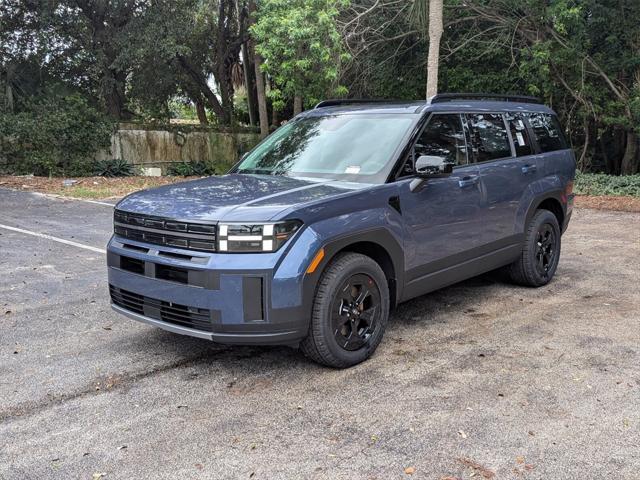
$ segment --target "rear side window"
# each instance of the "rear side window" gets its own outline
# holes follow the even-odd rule
[[[514,144],[517,158],[518,157],[530,155],[534,153],[530,136],[525,124],[524,120],[521,114],[515,113],[506,113],[506,118]]]
[[[568,148],[568,144],[558,120],[554,115],[546,114],[529,114],[529,121],[540,149],[544,153]]]
[[[482,162],[501,158],[512,157],[511,149],[503,117],[501,114],[466,114],[467,123],[469,127],[474,162]]]

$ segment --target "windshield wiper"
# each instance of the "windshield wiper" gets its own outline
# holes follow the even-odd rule
[[[257,169],[253,168],[255,169],[246,169],[238,170],[238,172],[236,173],[243,174],[254,174],[269,175],[273,175],[276,173],[272,170],[264,169]]]

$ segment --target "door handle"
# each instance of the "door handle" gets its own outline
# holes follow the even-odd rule
[[[535,173],[537,170],[537,166],[535,165],[527,164],[522,167],[522,173],[526,175],[526,174]]]
[[[464,177],[458,181],[459,187],[463,188],[476,185],[477,184],[479,180],[479,176],[477,175],[470,175]]]

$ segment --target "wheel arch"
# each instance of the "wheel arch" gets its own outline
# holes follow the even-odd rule
[[[524,226],[525,229],[536,212],[541,209],[545,209],[551,211],[555,216],[557,220],[561,231],[564,231],[563,227],[564,225],[566,215],[562,200],[563,191],[553,191],[538,196],[534,198],[530,205],[526,215]]]
[[[390,296],[390,304],[392,308],[396,306],[398,300],[401,296],[401,289],[403,284],[404,260],[402,248],[391,233],[384,229],[376,229],[364,233],[352,234],[333,240],[324,245],[325,256],[314,273],[314,291],[320,276],[333,259],[340,254],[347,252],[359,253],[373,259],[383,271],[387,279]]]
[[[558,224],[562,232],[565,216],[564,210],[561,203],[558,199],[553,197],[550,197],[543,200],[537,205],[536,210],[544,209],[552,212],[555,216],[558,222]]]

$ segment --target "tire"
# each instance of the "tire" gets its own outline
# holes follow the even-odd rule
[[[536,212],[530,221],[525,233],[525,238],[520,258],[507,267],[507,273],[512,281],[520,285],[532,287],[540,287],[546,285],[553,277],[558,265],[561,249],[561,231],[556,216],[550,211],[542,209]]]
[[[329,263],[322,274],[317,287],[313,305],[311,322],[308,336],[301,343],[300,348],[305,355],[316,362],[334,368],[347,368],[362,362],[372,355],[382,339],[388,320],[390,303],[387,279],[379,265],[372,258],[356,253],[345,253],[339,255]]]

